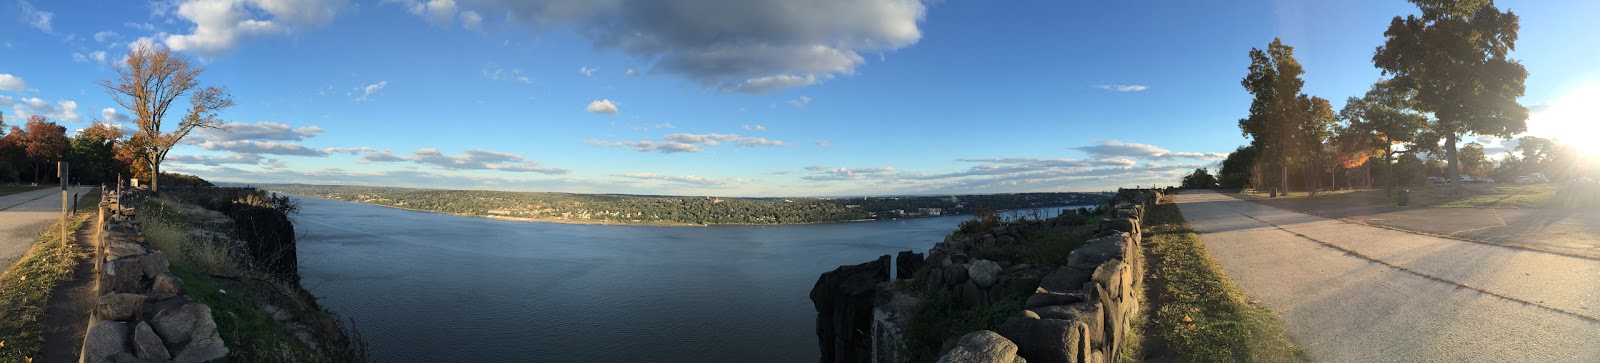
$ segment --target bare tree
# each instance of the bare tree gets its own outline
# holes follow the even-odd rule
[[[124,62],[113,66],[118,75],[115,79],[100,82],[119,104],[135,114],[138,131],[131,146],[139,149],[138,157],[152,170],[150,183],[152,191],[159,191],[160,165],[172,147],[196,128],[221,128],[224,122],[216,117],[219,111],[235,104],[226,88],[213,86],[199,88],[197,77],[204,69],[191,63],[181,55],[164,48],[141,45],[131,51]],[[163,134],[162,123],[174,100],[189,94],[190,110],[179,121],[175,128]]]

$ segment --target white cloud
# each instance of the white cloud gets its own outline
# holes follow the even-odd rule
[[[810,97],[803,95],[796,99],[792,99],[786,102],[798,108],[802,108],[808,105],[812,100]]]
[[[814,143],[817,145],[823,147],[827,147],[832,146],[830,142],[826,140],[821,140]]]
[[[308,126],[296,128],[287,124],[272,122],[246,123],[240,122],[230,122],[224,124],[222,128],[210,129],[198,129],[197,134],[202,140],[219,142],[247,140],[270,141],[301,141],[321,134],[324,130],[317,126]]]
[[[115,32],[109,31],[102,31],[94,33],[93,38],[98,42],[106,42],[111,40],[115,40],[121,38],[121,35]]]
[[[245,154],[265,154],[320,157],[328,156],[328,152],[290,142],[239,140],[231,141],[207,141],[201,142],[196,145],[206,150],[219,151],[228,151]]]
[[[1143,85],[1098,85],[1094,87],[1106,90],[1110,90],[1124,92],[1134,92],[1146,90],[1149,88]]]
[[[662,141],[643,140],[639,141],[611,142],[596,140],[589,141],[590,144],[609,147],[618,147],[627,148],[642,152],[678,153],[683,152],[697,152],[702,151],[704,147],[720,145],[726,143],[743,147],[772,146],[788,146],[787,142],[756,137],[747,137],[734,134],[703,134],[677,133],[664,136]]]
[[[625,71],[624,76],[627,77],[634,77],[639,75],[639,74],[636,70],[632,68],[629,68]]]
[[[660,180],[707,187],[712,186],[720,186],[734,184],[743,184],[752,182],[752,180],[740,178],[717,179],[691,175],[681,176],[665,175],[653,173],[625,173],[623,174],[613,174],[612,176],[636,179],[651,180]]]
[[[52,12],[42,11],[35,9],[32,4],[26,1],[19,0],[17,3],[22,13],[21,21],[31,27],[35,28],[48,34],[53,34],[52,20],[54,15]]]
[[[620,112],[617,107],[608,99],[592,101],[586,108],[587,111],[593,113],[616,115]]]
[[[743,128],[748,131],[765,131],[767,130],[765,126],[763,125],[755,125],[753,126],[748,124],[744,124]]]
[[[107,60],[107,53],[104,51],[95,51],[90,54],[90,58],[93,59],[98,63],[104,64]]]
[[[899,175],[895,167],[881,167],[859,168],[854,169],[841,167],[842,168],[830,169],[819,166],[811,166],[804,169],[810,173],[801,177],[802,180],[815,181],[826,181],[859,180],[870,178],[879,179],[893,179]]]
[[[791,0],[702,1],[698,0],[612,1],[546,0],[488,0],[466,2],[461,5],[481,13],[502,15],[509,23],[522,24],[539,31],[568,29],[598,48],[617,50],[635,58],[652,60],[651,72],[664,71],[716,89],[732,92],[757,93],[806,86],[840,75],[850,75],[866,61],[862,54],[881,54],[913,45],[921,39],[920,25],[928,9],[922,0],[812,0],[799,7]],[[418,1],[397,1],[422,16],[425,12]]]
[[[182,0],[177,6],[176,17],[194,24],[188,34],[167,34],[160,41],[173,50],[191,52],[208,57],[217,57],[227,54],[248,38],[270,35],[292,34],[300,29],[324,25],[333,19],[338,11],[346,6],[347,0]]]
[[[81,115],[76,114],[77,102],[69,100],[63,100],[52,102],[38,98],[27,98],[13,99],[6,97],[0,103],[11,104],[14,118],[24,120],[35,115],[42,116],[56,121],[77,122],[82,120]]]
[[[125,123],[134,121],[130,117],[118,113],[116,109],[112,108],[105,108],[101,110],[101,120],[99,121],[110,123]]]
[[[510,69],[502,68],[492,62],[483,68],[480,72],[487,78],[498,81],[503,80],[508,80],[520,82],[526,84],[533,84],[532,78],[524,74],[523,70],[514,68]]]
[[[362,87],[359,87],[355,90],[360,93],[355,99],[357,101],[364,101],[369,99],[374,93],[381,95],[381,90],[387,86],[387,81],[382,81]]]
[[[662,123],[664,124],[659,124],[655,126],[655,128],[662,129],[674,129],[677,127],[670,123]]]
[[[71,55],[75,63],[76,62],[85,62],[89,59],[84,55],[80,53],[74,53]]]
[[[0,90],[17,91],[19,92],[27,89],[28,85],[22,78],[9,74],[0,74]]]
[[[260,164],[263,159],[261,156],[253,154],[237,153],[233,153],[225,156],[185,155],[170,155],[164,160],[170,162],[193,165],[218,166],[228,164],[240,164],[251,165]]]
[[[1150,144],[1128,143],[1117,140],[1101,140],[1090,146],[1072,147],[1071,149],[1082,151],[1096,158],[1136,158],[1163,161],[1177,159],[1214,160],[1226,158],[1227,153],[1173,152]]]
[[[475,11],[463,11],[459,15],[463,28],[470,30],[481,31],[483,18],[480,14]]]
[[[463,155],[445,155],[440,150],[433,148],[424,148],[414,151],[412,156],[401,157],[388,150],[380,152],[369,153],[361,159],[365,162],[395,162],[408,161],[424,165],[428,165],[450,170],[493,170],[509,172],[525,172],[552,175],[560,175],[567,174],[571,170],[544,166],[536,162],[527,160],[524,156],[510,153],[475,149],[467,149]]]
[[[635,150],[641,152],[658,152],[662,153],[697,152],[702,151],[702,147],[698,145],[688,143],[674,142],[637,141],[627,142],[608,142],[596,140],[590,140],[589,143],[595,145],[611,147],[623,147]]]
[[[600,69],[597,67],[590,67],[584,66],[586,67],[580,67],[579,73],[587,77],[591,76]]]

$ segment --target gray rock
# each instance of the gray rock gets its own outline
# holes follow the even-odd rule
[[[1049,319],[1074,320],[1084,324],[1091,346],[1102,346],[1104,337],[1104,318],[1100,303],[1091,301],[1075,303],[1070,305],[1060,305],[1029,309],[1034,312],[1042,318]]]
[[[1079,292],[1067,293],[1061,293],[1045,291],[1036,292],[1036,293],[1028,298],[1025,303],[1025,309],[1031,309],[1048,306],[1073,304],[1084,301],[1083,295]]]
[[[139,257],[138,259],[142,272],[147,276],[157,276],[169,272],[168,266],[169,260],[164,252],[160,251],[155,251]]]
[[[910,279],[927,264],[923,254],[908,250],[899,252],[895,258],[895,279]]]
[[[136,293],[144,293],[143,270],[136,259],[121,259],[104,263],[104,275],[101,280],[101,286],[102,292]]]
[[[133,338],[134,350],[138,358],[157,360],[167,360],[172,358],[161,339],[146,322],[140,322],[134,328]]]
[[[169,272],[161,272],[155,276],[152,283],[151,292],[158,294],[183,294],[185,291],[183,281]]]
[[[1071,320],[1030,318],[1027,313],[1007,320],[999,329],[1000,334],[1018,345],[1018,355],[1032,362],[1085,362],[1090,348],[1089,342],[1086,338],[1087,327],[1083,323]]]
[[[289,312],[272,304],[263,304],[262,309],[269,317],[276,321],[283,322],[291,320],[294,316]]]
[[[158,313],[150,321],[151,325],[173,354],[175,362],[203,362],[226,356],[228,351],[219,335],[209,307],[198,303],[190,303],[178,308],[165,310]]]
[[[956,285],[967,281],[969,277],[968,274],[968,270],[969,266],[965,264],[955,264],[945,267],[942,280],[947,285]]]
[[[85,337],[82,360],[92,362],[98,362],[103,359],[119,353],[127,352],[129,343],[129,326],[125,323],[117,321],[106,320],[91,326]]]
[[[1127,235],[1123,233],[1117,233],[1112,235],[1090,239],[1084,246],[1069,253],[1067,266],[1075,269],[1092,271],[1105,261],[1122,258],[1128,247],[1129,241]]]
[[[940,358],[937,362],[944,363],[1010,363],[1016,361],[1017,346],[999,334],[988,330],[982,330],[969,333],[962,337],[955,347]]]
[[[1002,269],[998,264],[992,261],[979,259],[981,260],[974,261],[968,269],[968,277],[979,287],[985,289],[993,287],[999,278],[1000,273]]]
[[[1093,274],[1089,271],[1080,270],[1068,267],[1059,267],[1052,273],[1041,280],[1039,287],[1051,292],[1066,292],[1079,291],[1084,283],[1090,281]]]
[[[1006,236],[1002,236],[995,239],[995,246],[1005,246],[1014,243],[1016,239],[1008,235]]]
[[[989,300],[987,290],[976,286],[974,282],[970,280],[961,284],[956,287],[956,294],[963,306],[972,307],[986,306],[992,302]]]
[[[95,313],[102,319],[124,321],[133,319],[139,313],[142,306],[148,299],[147,296],[135,294],[111,293],[100,296],[97,300]]]
[[[114,354],[100,359],[96,363],[160,363],[161,361],[140,358],[132,353],[126,352],[118,352]]]

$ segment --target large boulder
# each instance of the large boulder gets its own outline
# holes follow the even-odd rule
[[[1119,231],[1127,233],[1138,238],[1141,232],[1138,219],[1123,217],[1121,218],[1113,218],[1102,220],[1101,224],[1098,228],[1102,231]]]
[[[908,279],[913,277],[926,263],[923,254],[908,250],[899,252],[895,258],[895,279]]]
[[[1025,303],[1025,308],[1030,309],[1047,306],[1072,304],[1084,301],[1084,295],[1080,292],[1069,292],[1065,293],[1046,291],[1042,288],[1027,299]]]
[[[95,311],[96,315],[105,320],[115,320],[124,321],[133,319],[140,311],[143,305],[148,299],[146,295],[117,293],[110,293],[100,296],[97,300]]]
[[[870,334],[874,309],[872,305],[877,284],[889,281],[891,269],[890,255],[883,255],[876,260],[862,264],[842,266],[821,275],[809,295],[818,314],[816,326],[823,362],[865,362],[871,359]]]
[[[105,320],[91,326],[86,335],[83,350],[82,361],[89,362],[97,362],[103,359],[119,353],[127,352],[129,343],[129,328],[127,324],[119,321]]]
[[[191,303],[175,309],[164,310],[156,314],[149,322],[153,329],[164,341],[175,362],[202,362],[225,357],[228,351],[219,335],[209,307],[198,303]]]
[[[980,288],[987,289],[993,287],[998,280],[1002,269],[998,264],[992,261],[982,259],[973,262],[967,270],[969,278]]]
[[[161,272],[154,276],[151,288],[151,292],[157,294],[183,294],[185,291],[183,281],[169,272]]]
[[[1091,271],[1098,268],[1100,264],[1106,261],[1123,258],[1131,241],[1126,233],[1114,233],[1109,235],[1090,239],[1085,245],[1071,252],[1068,257],[1067,267],[1082,270]]]
[[[1019,347],[999,334],[988,330],[981,330],[964,335],[953,348],[939,359],[938,363],[1010,363],[1017,362],[1021,359],[1016,354]]]
[[[965,282],[969,279],[968,270],[970,265],[964,264],[952,264],[944,268],[943,275],[943,280],[946,285],[957,285]]]
[[[1085,362],[1090,349],[1087,333],[1087,326],[1081,322],[1061,319],[1044,319],[1031,311],[1024,310],[1015,317],[1009,319],[1000,326],[999,333],[1016,344],[1018,348],[1018,355],[1031,362],[1053,363],[1057,362],[1068,363]]]
[[[1064,292],[1079,291],[1084,283],[1089,281],[1092,275],[1090,271],[1081,270],[1068,267],[1060,267],[1040,281],[1039,287],[1051,292]]]
[[[909,362],[912,357],[907,345],[910,324],[917,308],[921,305],[922,301],[911,293],[895,288],[894,283],[882,283],[877,288],[874,299],[873,323],[872,328],[873,362]]]
[[[144,277],[143,270],[137,259],[130,258],[106,262],[103,267],[104,271],[101,281],[101,292],[130,293],[144,293]]]
[[[133,338],[134,352],[138,358],[156,360],[167,360],[172,358],[162,341],[150,325],[145,322],[140,322],[134,327]]]
[[[169,260],[164,252],[156,251],[138,257],[138,262],[144,275],[152,277],[161,275],[169,272]]]
[[[1101,303],[1089,301],[1087,302],[1080,302],[1068,305],[1057,305],[1029,309],[1043,319],[1057,319],[1078,321],[1084,323],[1091,346],[1100,347],[1104,342],[1104,318],[1101,308]]]

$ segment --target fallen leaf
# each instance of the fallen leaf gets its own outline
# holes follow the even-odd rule
[[[1183,318],[1182,321],[1188,323],[1188,322],[1192,322],[1192,320],[1190,316],[1186,314]]]

